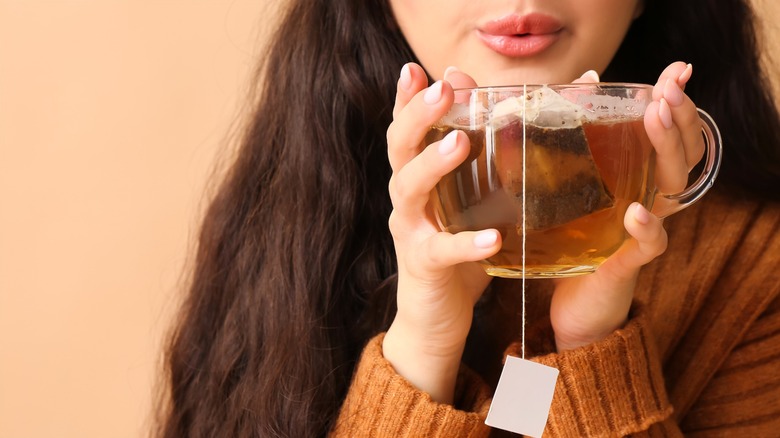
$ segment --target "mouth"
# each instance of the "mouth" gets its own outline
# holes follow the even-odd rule
[[[502,55],[512,57],[529,57],[539,54],[547,49],[559,39],[563,26],[558,20],[548,15],[535,13],[521,16],[514,14],[508,15],[498,19],[490,21],[478,27],[476,31],[478,37],[488,48]]]

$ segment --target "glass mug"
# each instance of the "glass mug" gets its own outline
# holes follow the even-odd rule
[[[655,152],[645,131],[643,119],[646,107],[652,100],[652,85],[624,83],[599,83],[594,84],[536,85],[456,89],[454,106],[426,135],[426,145],[439,140],[454,129],[465,131],[471,141],[471,152],[464,162],[440,181],[431,195],[439,226],[450,233],[495,228],[501,233],[503,244],[499,253],[480,262],[489,275],[513,278],[541,278],[574,276],[594,272],[603,261],[617,250],[628,237],[622,221],[631,202],[639,202],[662,218],[685,208],[705,194],[714,183],[721,161],[721,138],[716,124],[706,112],[699,110],[705,146],[703,168],[698,179],[682,192],[675,194],[660,194],[654,184]]]

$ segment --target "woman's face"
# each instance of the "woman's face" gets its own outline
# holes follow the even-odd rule
[[[389,0],[395,17],[406,39],[423,66],[433,78],[440,79],[448,66],[455,66],[472,76],[479,85],[506,85],[524,83],[567,83],[592,69],[600,73],[604,71],[619,47],[631,23],[641,12],[641,0]]]

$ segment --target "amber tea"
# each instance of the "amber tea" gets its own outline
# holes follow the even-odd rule
[[[622,223],[627,207],[635,200],[646,204],[653,190],[648,185],[652,170],[651,149],[641,118],[587,122],[576,128],[542,128],[526,125],[526,151],[525,199],[526,247],[525,273],[527,277],[574,275],[591,272],[619,247],[627,237]],[[521,276],[523,219],[523,150],[522,121],[517,121],[491,132],[484,130],[466,130],[471,142],[472,156],[440,182],[433,197],[436,210],[443,227],[450,232],[495,228],[502,234],[503,244],[500,253],[482,262],[490,274],[505,276]],[[453,127],[436,127],[429,132],[428,142],[439,140]],[[578,150],[577,143],[586,150]]]
[[[496,255],[482,262],[487,272],[495,276],[537,278],[571,276],[592,272],[628,238],[622,222],[631,202],[640,202],[662,218],[682,209],[699,199],[711,186],[719,167],[721,146],[717,127],[709,116],[700,110],[707,153],[702,176],[682,193],[670,195],[657,193],[654,183],[654,150],[644,129],[644,112],[651,98],[652,87],[647,84],[595,84],[478,88],[456,90],[456,103],[447,115],[428,132],[426,145],[439,140],[454,129],[464,130],[471,142],[471,153],[461,165],[442,179],[432,194],[432,202],[442,229],[453,233],[495,228],[502,234],[503,246]]]

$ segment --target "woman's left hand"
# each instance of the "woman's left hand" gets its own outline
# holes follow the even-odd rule
[[[576,348],[602,339],[625,324],[631,304],[639,269],[664,252],[667,246],[667,235],[661,220],[636,202],[629,207],[624,219],[624,224],[631,237],[618,251],[609,258],[591,275],[558,280],[551,304],[550,315],[558,351]],[[704,144],[701,133],[701,122],[695,105],[684,92],[684,88],[692,72],[692,66],[677,61],[665,69],[653,89],[653,101],[647,106],[644,122],[648,136],[656,151],[656,165],[655,180],[659,192],[670,194],[681,192],[686,188],[688,171],[700,160],[704,152]]]

